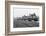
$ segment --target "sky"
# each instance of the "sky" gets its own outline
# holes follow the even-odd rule
[[[28,16],[29,14],[33,14],[34,12],[38,17],[39,15],[39,9],[38,8],[34,9],[36,8],[14,8],[13,16],[16,17],[21,17],[25,15]]]
[[[40,6],[31,6],[33,5],[29,6],[19,5],[15,5],[13,8],[13,16],[16,17],[21,17],[25,15],[28,16],[29,14],[33,14],[34,13],[38,16],[40,16],[40,12],[41,14],[40,10]]]

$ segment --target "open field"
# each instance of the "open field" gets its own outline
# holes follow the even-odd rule
[[[32,21],[24,20],[26,21],[22,20],[18,20],[16,18],[14,21],[14,28],[17,27],[38,27],[39,26],[39,22],[37,21]]]
[[[13,20],[14,24],[14,27],[38,27],[39,25],[39,16],[36,16],[35,12],[34,14],[30,14],[29,16],[25,16],[25,15],[21,17],[14,18],[14,22]]]

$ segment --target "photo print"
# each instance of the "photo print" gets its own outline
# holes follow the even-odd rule
[[[13,26],[14,28],[18,27],[22,28],[20,27],[39,27],[39,8],[23,8],[19,7],[17,8],[13,8]]]

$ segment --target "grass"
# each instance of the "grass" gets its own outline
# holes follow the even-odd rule
[[[22,20],[18,20],[16,18],[14,21],[14,28],[17,27],[38,27],[39,26],[39,22],[37,21],[32,21],[24,20],[26,21]]]

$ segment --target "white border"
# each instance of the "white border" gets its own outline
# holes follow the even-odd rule
[[[12,32],[23,31],[31,31],[42,30],[42,6],[34,6],[30,5],[30,6],[18,5],[10,5],[10,31]],[[39,27],[32,27],[20,28],[13,28],[13,9],[14,7],[18,7],[25,8],[39,8],[40,10],[40,14],[39,12],[40,16],[39,15],[40,18],[39,21],[40,19],[39,23],[40,21]]]

